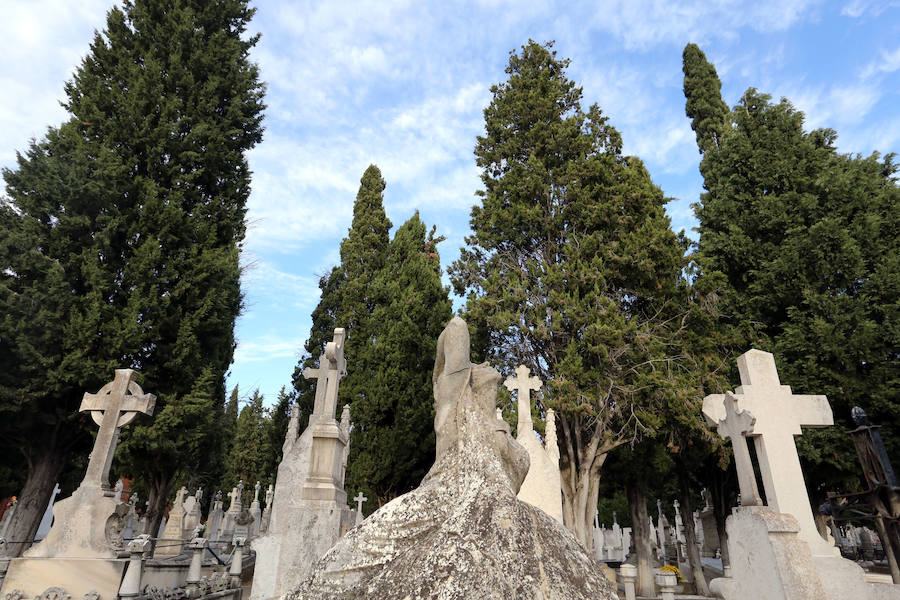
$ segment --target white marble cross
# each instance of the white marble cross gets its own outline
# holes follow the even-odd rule
[[[106,384],[95,394],[84,393],[79,412],[90,411],[92,419],[100,426],[90,457],[87,471],[82,485],[105,489],[109,488],[109,471],[118,440],[119,429],[131,423],[139,412],[149,415],[153,414],[156,397],[152,394],[145,394],[134,380],[135,371],[131,369],[116,369],[114,381]]]
[[[802,434],[801,427],[821,427],[833,425],[832,411],[824,395],[793,395],[789,386],[780,385],[773,354],[753,349],[740,356],[737,360],[742,384],[734,392],[734,411],[748,411],[755,420],[744,435],[753,437],[768,506],[779,513],[789,513],[797,519],[800,527],[799,537],[809,543],[814,555],[831,553],[831,549],[817,532],[805,485],[794,438]],[[726,396],[718,393],[704,398],[703,412],[709,424],[715,426],[728,418]]]
[[[716,423],[717,431],[722,438],[731,439],[740,492],[740,506],[756,506],[764,504],[759,495],[755,474],[745,436],[746,432],[752,432],[756,419],[748,410],[738,410],[738,399],[730,392],[726,392],[723,400],[725,411],[725,417]]]
[[[357,496],[352,499],[357,502],[358,506],[357,510],[361,515],[362,511],[362,504],[369,499],[363,495],[360,491]]]
[[[317,378],[317,383],[313,414],[317,416],[323,416],[327,419],[335,419],[337,396],[340,380],[346,373],[346,362],[343,355],[345,332],[344,328],[336,328],[334,332],[333,341],[326,344],[325,352],[320,356],[319,368],[306,367],[303,372],[304,379]]]
[[[525,435],[523,433],[533,431],[533,422],[531,413],[530,390],[540,390],[542,382],[537,376],[529,377],[530,369],[524,365],[520,365],[515,369],[516,376],[507,378],[504,383],[505,387],[511,391],[518,390],[518,409],[517,436]]]

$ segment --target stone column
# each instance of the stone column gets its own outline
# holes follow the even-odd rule
[[[192,553],[191,561],[185,582],[190,589],[196,589],[201,581],[202,567],[202,560],[205,548],[207,547],[207,539],[196,537],[189,542],[188,547]]]
[[[619,569],[619,577],[623,584],[626,600],[635,600],[635,585],[637,578],[637,567],[629,564],[622,564]]]
[[[241,583],[243,548],[246,542],[246,538],[234,538],[234,552],[229,570],[230,582],[233,587],[240,587]]]
[[[144,554],[150,550],[151,546],[151,537],[147,534],[141,534],[130,542],[127,547],[130,557],[128,565],[119,590],[119,597],[124,598],[140,596],[141,591],[142,565]]]

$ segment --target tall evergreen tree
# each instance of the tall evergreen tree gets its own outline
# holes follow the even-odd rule
[[[305,351],[293,373],[293,382],[302,413],[301,427],[305,425],[314,403],[315,382],[305,380],[302,375],[303,368],[316,365],[327,343],[331,341],[335,327],[344,327],[347,335],[344,352],[348,365],[348,375],[342,381],[339,389],[338,412],[355,390],[365,385],[365,374],[354,368],[354,360],[358,348],[364,347],[368,335],[366,328],[374,306],[373,300],[369,296],[369,289],[377,271],[383,267],[388,248],[391,223],[383,209],[383,194],[385,183],[377,166],[371,164],[363,174],[354,206],[352,223],[347,236],[341,243],[340,250],[341,263],[320,279],[321,299],[312,315],[313,322],[309,337],[304,347]]]
[[[3,216],[15,222],[4,230],[2,295],[5,330],[0,338],[15,340],[15,367],[25,379],[4,385],[3,411],[36,415],[19,421],[28,440],[22,450],[32,463],[23,493],[29,508],[16,515],[15,536],[27,539],[34,531],[73,438],[87,439],[75,414],[82,392],[100,387],[115,367],[132,366],[142,371],[142,385],[158,395],[157,416],[124,430],[119,458],[123,472],[149,477],[151,513],[159,521],[176,469],[199,467],[210,444],[196,444],[196,436],[209,434],[205,417],[193,416],[203,396],[211,412],[222,408],[225,376],[234,348],[233,324],[241,306],[238,261],[250,175],[244,153],[260,141],[263,87],[248,54],[259,37],[244,35],[253,12],[244,0],[190,1],[186,2],[133,0],[109,11],[105,30],[95,36],[91,49],[65,88],[71,119],[19,158],[17,170],[4,172],[12,207]]]
[[[270,419],[263,405],[263,396],[255,389],[246,405],[241,409],[231,449],[226,459],[224,482],[232,486],[242,480],[249,489],[258,481],[265,487],[274,482],[274,471],[271,458],[274,452],[270,442]]]
[[[850,407],[860,404],[877,423],[895,423],[900,411],[895,392],[900,371],[900,309],[900,198],[893,155],[863,157],[837,154],[834,130],[803,131],[803,115],[785,99],[775,103],[751,87],[734,109],[724,114],[723,134],[714,147],[701,142],[720,123],[688,108],[704,154],[701,164],[705,191],[695,209],[701,227],[697,256],[702,277],[719,278],[719,311],[724,321],[745,333],[746,345],[774,352],[782,382],[801,392],[827,394],[838,427],[806,431],[798,444],[807,463],[808,480],[819,494],[835,486],[852,486],[858,469],[846,429],[850,428]],[[697,94],[709,95],[720,87],[715,71],[695,45],[685,48],[685,92],[688,107],[697,105]],[[897,455],[900,436],[884,431],[890,454]]]
[[[432,372],[438,336],[450,318],[452,311],[447,288],[442,287],[440,262],[434,228],[429,232],[417,213],[397,230],[389,246],[385,265],[377,273],[367,296],[374,306],[368,332],[368,344],[359,349],[353,369],[362,375],[366,385],[354,387],[349,398],[354,426],[351,435],[351,448],[346,487],[351,490],[364,492],[369,498],[367,509],[378,506],[416,487],[433,462],[434,452]]]
[[[545,401],[558,412],[559,420],[565,522],[587,546],[596,505],[601,467],[609,450],[658,426],[653,405],[673,396],[687,393],[668,343],[681,321],[672,318],[683,308],[686,244],[672,232],[664,208],[666,201],[639,159],[621,155],[622,138],[594,104],[586,112],[581,109],[582,90],[564,75],[569,61],[557,59],[551,47],[531,42],[510,56],[507,81],[492,87],[493,99],[484,112],[486,133],[475,144],[476,163],[482,168],[482,202],[471,210],[472,233],[450,273],[457,293],[468,293],[466,310],[476,333],[472,339],[485,341],[489,359],[510,371],[522,361],[547,382]]]

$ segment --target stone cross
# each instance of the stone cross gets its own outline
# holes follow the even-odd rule
[[[230,501],[228,512],[237,513],[240,509],[241,504],[240,497],[241,493],[237,486],[228,494]]]
[[[258,505],[259,503],[259,493],[261,488],[261,484],[258,480],[255,485],[255,491],[253,503],[254,504]]]
[[[82,485],[104,489],[109,489],[109,471],[118,440],[119,429],[131,423],[139,412],[149,415],[153,414],[156,397],[152,394],[145,394],[133,379],[136,373],[133,369],[116,369],[114,381],[106,384],[95,394],[84,393],[79,412],[90,411],[92,419],[100,426],[90,457],[87,471]]]
[[[357,496],[352,499],[357,502],[358,506],[357,510],[361,515],[362,511],[362,504],[369,499],[363,495],[360,491]]]
[[[346,362],[343,355],[345,332],[344,328],[335,328],[333,337],[333,341],[326,344],[325,352],[321,355],[318,368],[307,367],[303,372],[304,378],[309,379],[317,378],[317,383],[313,414],[317,416],[323,416],[328,419],[335,419],[337,396],[340,379],[346,374]]]
[[[296,403],[291,407],[289,423],[283,444],[283,454],[287,453],[296,441],[299,433],[299,426],[300,408],[299,403]],[[317,396],[319,386],[317,386]]]
[[[533,424],[531,413],[530,390],[540,390],[542,382],[537,376],[529,377],[530,369],[524,365],[520,365],[515,370],[516,376],[507,378],[504,384],[507,389],[511,391],[518,390],[518,411],[517,436],[521,436],[533,429]]]
[[[718,421],[716,430],[723,439],[731,439],[734,457],[739,483],[741,506],[756,506],[764,504],[759,495],[755,474],[745,436],[746,433],[751,432],[756,421],[755,417],[747,410],[738,410],[738,400],[731,392],[727,392],[724,398],[725,418]]]
[[[768,505],[777,512],[792,514],[800,525],[799,537],[809,543],[814,556],[832,551],[817,532],[805,485],[794,438],[802,433],[801,427],[821,427],[833,425],[833,416],[825,395],[793,395],[789,386],[780,385],[773,354],[753,349],[740,356],[737,361],[742,385],[734,391],[733,410],[748,411],[755,421],[744,435],[753,437]],[[728,403],[725,395],[708,395],[703,401],[703,412],[709,424],[714,426],[727,419]],[[748,477],[754,477],[751,469]]]

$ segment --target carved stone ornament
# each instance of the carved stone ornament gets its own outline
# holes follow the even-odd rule
[[[124,543],[122,534],[127,524],[127,516],[130,509],[129,505],[124,502],[116,506],[115,510],[106,521],[105,532],[107,542],[114,548],[118,550],[124,548]]]
[[[18,589],[15,589],[9,592],[4,596],[4,600],[23,600],[25,597],[25,593]]]
[[[51,587],[46,589],[43,593],[35,598],[35,600],[71,600],[71,595],[64,589],[60,587]]]

